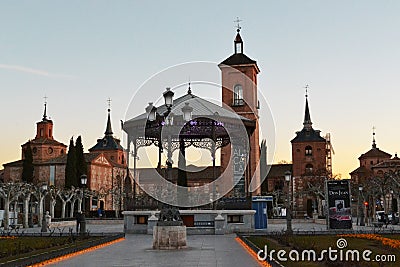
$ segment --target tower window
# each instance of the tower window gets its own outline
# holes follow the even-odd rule
[[[305,149],[305,155],[308,156],[312,156],[312,147],[310,146],[306,146]]]
[[[305,169],[305,173],[308,174],[312,173],[313,171],[313,165],[311,164],[307,164]]]
[[[43,137],[43,129],[40,129],[40,137]]]
[[[236,43],[235,44],[235,52],[238,53],[243,53],[242,48],[242,43],[238,42]]]
[[[234,98],[233,105],[236,106],[242,106],[244,104],[243,95],[243,89],[241,85],[240,84],[236,84],[234,88]]]

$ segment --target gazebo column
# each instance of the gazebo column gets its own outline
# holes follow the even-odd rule
[[[136,202],[136,191],[137,173],[137,138],[135,137],[133,144],[133,159],[134,163],[133,184],[133,198],[134,208],[135,210]]]

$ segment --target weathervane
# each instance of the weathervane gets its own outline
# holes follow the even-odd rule
[[[305,95],[307,99],[308,95],[308,90],[309,86],[307,83],[305,87],[304,87],[306,91],[306,95]]]
[[[237,27],[236,25],[237,29],[238,34],[239,33],[241,29],[240,22],[243,21],[239,19],[239,17],[237,17],[237,19],[233,22],[237,23]]]
[[[111,100],[112,102],[111,98],[109,98],[107,100],[108,104],[108,108],[110,112],[111,106]]]

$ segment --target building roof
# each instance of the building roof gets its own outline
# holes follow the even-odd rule
[[[195,95],[190,92],[178,98],[173,100],[172,112],[173,112],[175,116],[183,116],[183,113],[181,109],[185,106],[185,103],[189,103],[189,104],[193,109],[192,114],[193,118],[200,117],[204,117],[209,118],[215,116],[217,113],[219,117],[234,119],[238,119],[243,121],[252,122],[252,120],[239,115],[220,106]],[[123,126],[127,126],[136,121],[147,120],[147,113],[143,113],[125,122]],[[157,114],[162,116],[167,110],[165,103],[157,108]]]
[[[222,65],[234,66],[241,65],[250,65],[248,64],[254,65],[258,69],[256,61],[249,58],[249,57],[242,53],[238,53],[230,56],[219,64]]]
[[[28,144],[28,143],[34,145],[46,145],[61,146],[66,147],[68,146],[64,144],[53,139],[43,138],[37,138],[28,141],[21,146],[24,146]]]
[[[283,177],[285,176],[285,172],[289,171],[292,172],[292,168],[293,164],[272,164],[267,176],[267,178],[279,177]]]
[[[359,175],[363,175],[367,173],[369,171],[364,167],[366,166],[361,166],[349,173],[351,176],[356,174]]]
[[[358,158],[359,160],[367,158],[387,158],[387,159],[391,158],[391,154],[385,152],[380,150],[379,148],[375,147],[374,147],[368,151],[367,152],[363,154]]]

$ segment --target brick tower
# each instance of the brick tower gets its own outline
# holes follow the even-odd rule
[[[259,138],[258,111],[257,86],[257,75],[260,71],[256,62],[244,54],[243,49],[243,42],[240,33],[240,26],[238,25],[237,33],[234,42],[234,54],[229,57],[219,64],[222,76],[222,103],[225,108],[232,110],[239,115],[251,120],[255,123],[255,128],[250,134],[249,139],[250,151],[249,151],[247,168],[245,174],[245,182],[246,194],[248,195],[247,189],[252,176],[259,181],[260,175],[256,168],[260,158]],[[225,170],[229,163],[231,152],[231,147],[227,146],[221,150],[221,164],[222,170]],[[261,189],[259,189],[252,194],[259,194]]]
[[[309,196],[298,196],[297,193],[308,189],[305,184],[306,179],[315,179],[320,177],[324,177],[328,174],[327,167],[327,143],[326,139],[320,136],[320,131],[313,129],[311,119],[308,101],[308,96],[306,93],[305,116],[304,114],[303,130],[296,132],[296,137],[290,142],[292,143],[293,181],[292,187],[294,196],[293,201],[293,206],[297,212],[296,216],[301,216],[305,213],[307,213],[309,217],[318,207],[316,200]]]

